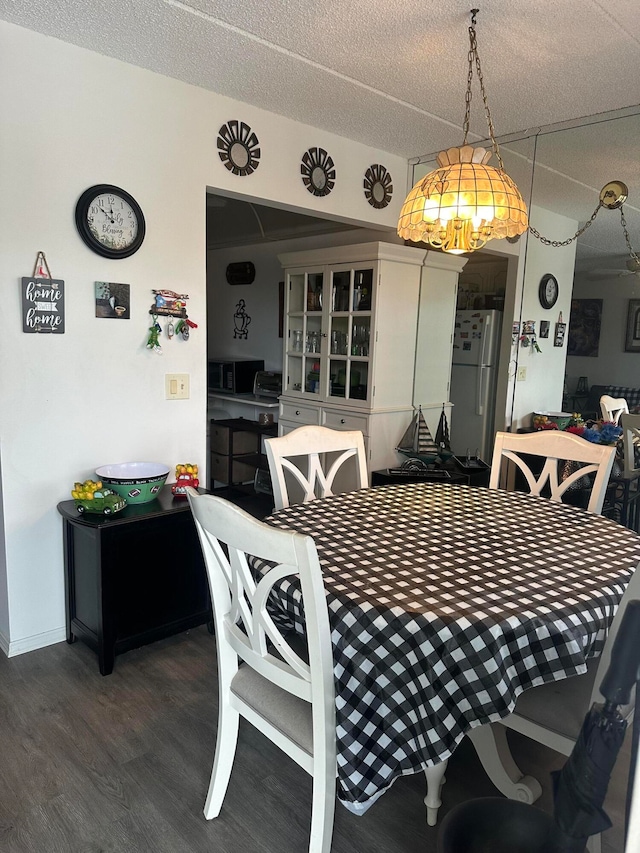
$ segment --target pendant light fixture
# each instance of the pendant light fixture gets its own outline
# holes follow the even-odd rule
[[[528,229],[528,217],[526,205],[515,183],[505,172],[490,113],[478,54],[475,26],[478,9],[472,9],[469,31],[468,71],[463,146],[451,148],[438,154],[438,167],[416,183],[404,202],[398,224],[398,236],[413,242],[426,242],[435,248],[456,254],[466,253],[482,248],[491,238],[516,238]],[[493,152],[467,144],[469,130],[472,93],[471,89],[474,67],[478,76]],[[498,167],[488,165],[493,153],[497,156]]]

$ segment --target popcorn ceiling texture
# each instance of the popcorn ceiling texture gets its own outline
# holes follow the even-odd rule
[[[427,4],[422,0],[408,0],[398,6],[385,0],[217,0],[58,0],[0,0],[0,18],[42,33],[213,91],[408,158],[460,143],[466,76],[468,6],[456,0]],[[640,63],[640,22],[633,0],[613,0],[606,4],[592,0],[537,0],[527,3],[485,0],[477,20],[478,44],[497,133],[504,134],[638,103],[637,68]],[[474,91],[473,138],[485,138],[487,134],[478,91]]]

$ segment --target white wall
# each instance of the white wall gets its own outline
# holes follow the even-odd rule
[[[616,385],[640,388],[640,353],[625,353],[625,345],[628,305],[630,299],[640,299],[640,278],[635,275],[613,277],[608,279],[589,280],[582,276],[576,276],[573,294],[575,298],[603,298],[601,334],[598,357],[589,357],[567,356],[568,389],[574,392],[579,376],[587,376],[589,384]]]
[[[58,501],[68,498],[72,481],[90,476],[98,464],[150,458],[171,465],[186,459],[205,461],[206,385],[205,188],[231,191],[380,227],[394,225],[403,199],[398,195],[387,209],[377,212],[364,199],[361,176],[371,163],[383,162],[402,187],[407,163],[399,158],[0,21],[0,235],[4,285],[2,334],[0,340],[1,379],[0,441],[6,558],[6,602],[0,585],[0,632],[9,634],[11,655],[64,638],[64,610],[61,522],[55,508]],[[73,216],[76,200],[89,185],[110,182],[131,192],[144,209],[148,232],[141,250],[130,258],[116,261],[99,258],[84,245],[76,233]],[[66,288],[66,334],[42,337],[21,332],[19,278],[31,274],[38,249],[45,251],[54,277],[64,279]],[[199,326],[189,341],[165,340],[161,358],[145,348],[152,288],[167,288],[189,293],[189,314]],[[252,176],[238,179],[224,168],[215,150],[218,127],[233,117],[248,121],[260,138],[264,161]],[[299,177],[299,156],[311,145],[323,145],[336,161],[337,184],[330,196],[320,200],[308,194]],[[131,321],[95,319],[93,287],[97,279],[131,284]],[[164,400],[164,373],[183,372],[191,375],[191,400],[181,402]]]

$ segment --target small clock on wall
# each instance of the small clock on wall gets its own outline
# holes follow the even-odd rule
[[[542,307],[546,309],[549,309],[553,307],[557,301],[559,293],[559,286],[555,277],[551,274],[545,274],[541,279],[539,287],[539,300]]]
[[[145,235],[145,220],[141,207],[129,193],[113,185],[100,184],[91,187],[84,191],[77,202],[75,212],[75,221],[79,234],[88,247],[101,256],[113,259],[126,258],[135,253],[141,246]]]

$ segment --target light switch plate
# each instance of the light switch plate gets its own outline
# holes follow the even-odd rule
[[[184,399],[188,399],[190,395],[190,391],[189,374],[165,374],[165,387],[166,399],[171,400]]]

